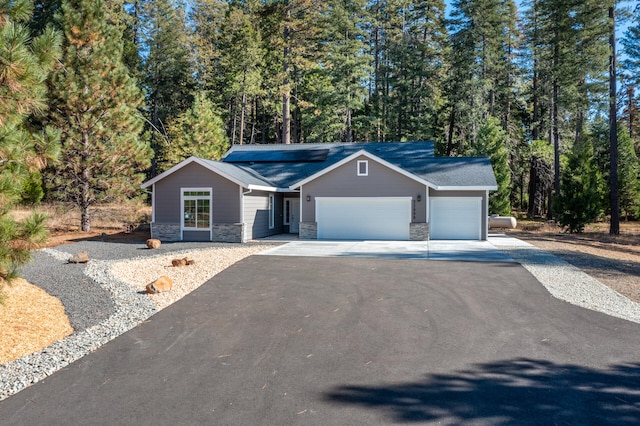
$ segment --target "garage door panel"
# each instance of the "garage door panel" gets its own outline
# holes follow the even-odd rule
[[[318,226],[318,239],[370,239],[393,240],[409,240],[409,228],[411,220],[411,198],[407,197],[399,198],[373,198],[363,197],[357,198],[346,197],[342,198],[316,198],[316,219]]]
[[[482,197],[432,197],[430,203],[430,239],[463,239],[476,240],[481,239]]]

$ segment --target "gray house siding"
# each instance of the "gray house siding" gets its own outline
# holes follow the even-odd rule
[[[259,191],[254,191],[244,195],[243,199],[244,209],[243,208],[244,218],[244,241],[278,234],[283,232],[283,196],[279,193],[273,193],[274,199],[274,227],[270,230],[269,223],[269,192]]]
[[[181,217],[180,207],[181,188],[211,187],[213,192],[212,223],[238,223],[240,219],[239,193],[240,189],[238,185],[195,163],[191,163],[161,180],[155,183],[155,202],[154,207],[156,223],[180,223]]]
[[[362,156],[350,161],[306,184],[301,188],[302,222],[309,223],[315,222],[315,197],[412,197],[412,223],[422,223],[426,222],[427,205],[426,200],[426,186],[366,157]],[[358,176],[357,166],[359,160],[368,160],[368,176]],[[308,194],[311,201],[305,201]],[[422,200],[417,201],[418,194]]]
[[[429,197],[481,197],[482,199],[481,205],[482,209],[481,221],[482,231],[482,239],[485,240],[488,238],[488,222],[487,199],[486,191],[439,191],[429,188]]]
[[[241,242],[240,205],[240,186],[217,174],[195,163],[190,163],[154,184],[154,221],[151,226],[152,237],[168,241],[175,241],[180,239],[181,210],[181,192],[183,188],[211,188],[212,194],[211,218],[214,241]],[[182,236],[183,241],[211,241],[211,233],[209,229],[201,231],[183,231]],[[226,229],[230,227],[240,229],[239,233],[233,229]]]

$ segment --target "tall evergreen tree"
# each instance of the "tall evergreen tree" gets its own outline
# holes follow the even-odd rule
[[[140,183],[144,177],[142,173],[149,165],[150,152],[148,142],[140,137],[144,121],[137,109],[143,102],[142,94],[122,62],[122,37],[119,29],[108,21],[107,11],[102,0],[65,0],[58,17],[65,39],[62,67],[52,76],[52,105],[55,123],[63,131],[62,146],[62,165],[56,170],[52,180],[59,197],[73,201],[81,211],[81,230],[88,233],[91,229],[90,207],[100,202],[112,201],[137,194]]]
[[[447,140],[447,153],[451,154],[456,146],[461,147],[465,142],[471,145],[475,143],[479,128],[483,119],[489,116],[498,118],[503,128],[508,131],[511,129],[511,112],[515,89],[516,52],[518,45],[519,34],[516,28],[517,18],[515,3],[511,0],[458,0],[453,3],[454,9],[451,30],[451,52],[452,72],[449,77],[449,122]]]
[[[144,87],[147,93],[148,121],[151,125],[151,144],[154,151],[151,168],[151,175],[155,176],[157,172],[158,155],[160,151],[160,142],[166,135],[167,120],[177,116],[191,106],[195,89],[195,83],[186,28],[183,4],[177,0],[142,0],[139,5],[138,44],[143,57]]]
[[[351,1],[333,0],[328,2],[326,31],[323,35],[326,45],[319,55],[319,66],[307,75],[305,93],[310,101],[300,109],[305,115],[303,124],[306,141],[334,141],[353,142],[355,137],[355,113],[363,107],[366,97],[366,89],[362,83],[368,74],[369,58],[365,53],[364,34],[362,27],[365,17],[365,1],[361,0]]]
[[[41,114],[46,108],[46,78],[60,54],[60,36],[48,26],[38,37],[31,38],[27,24],[33,9],[29,0],[0,3],[0,302],[2,286],[17,276],[19,267],[30,258],[29,250],[34,243],[41,242],[45,237],[44,216],[35,214],[22,223],[18,223],[8,214],[19,200],[30,173],[37,172],[57,157],[58,140],[56,132],[50,130],[38,131],[29,124],[30,116]]]
[[[567,166],[562,177],[560,194],[554,200],[554,208],[559,224],[564,227],[571,233],[581,233],[586,225],[596,220],[602,212],[601,202],[602,177],[600,172],[595,166],[593,159],[593,147],[587,142],[581,141],[573,146],[572,152],[568,155]]]
[[[228,139],[225,132],[223,121],[212,103],[203,92],[196,95],[193,106],[172,121],[169,126],[168,143],[163,147],[164,153],[164,163],[160,164],[160,171],[166,170],[192,155],[206,159],[219,160],[229,147]]]
[[[251,107],[261,93],[262,75],[263,66],[262,61],[264,55],[260,30],[257,24],[252,23],[252,10],[231,5],[221,25],[218,49],[220,57],[220,68],[225,71],[221,75],[221,92],[224,96],[227,109],[230,113],[231,142],[241,144],[245,142],[246,136],[247,120]],[[250,142],[254,140],[255,132],[255,122],[253,119],[249,138]]]
[[[477,141],[470,153],[475,156],[489,156],[497,182],[498,189],[490,194],[489,201],[489,210],[491,214],[506,215],[511,215],[510,195],[511,191],[510,185],[511,179],[511,173],[509,165],[509,151],[507,147],[507,134],[500,126],[498,120],[492,117],[488,117],[481,126],[478,133]]]
[[[624,126],[619,126],[618,134],[619,156],[618,180],[619,184],[619,203],[621,212],[627,220],[631,218],[636,220],[640,219],[640,162],[636,153],[633,142],[627,130]]]

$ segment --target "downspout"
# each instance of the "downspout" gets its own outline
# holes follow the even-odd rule
[[[155,186],[155,182],[152,186],[152,223],[155,223],[156,209],[155,197],[156,193]]]
[[[244,196],[252,193],[254,189],[248,188],[248,192],[243,192],[241,186],[240,188],[241,197],[240,208],[240,221],[242,225],[243,229],[243,233],[242,242],[246,242],[245,226],[244,217]]]
[[[485,213],[483,216],[484,221],[485,219],[484,226],[484,230],[485,234],[483,240],[488,240],[488,228],[489,204],[489,190],[485,190]]]
[[[299,209],[299,214],[298,219],[299,217],[298,234],[298,239],[300,236],[300,225],[302,222],[302,215],[303,207],[302,209],[303,203],[302,205],[303,201],[302,197],[303,193],[303,188],[304,187],[300,186],[299,191],[300,196]]]

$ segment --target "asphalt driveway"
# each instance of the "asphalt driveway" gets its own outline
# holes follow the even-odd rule
[[[637,424],[640,420],[640,325],[569,305],[551,297],[544,287],[518,264],[384,259],[253,256],[234,265],[180,301],[58,373],[0,403],[0,422],[4,425],[148,424],[177,425],[205,424],[228,425],[346,425],[431,422],[445,424]]]

